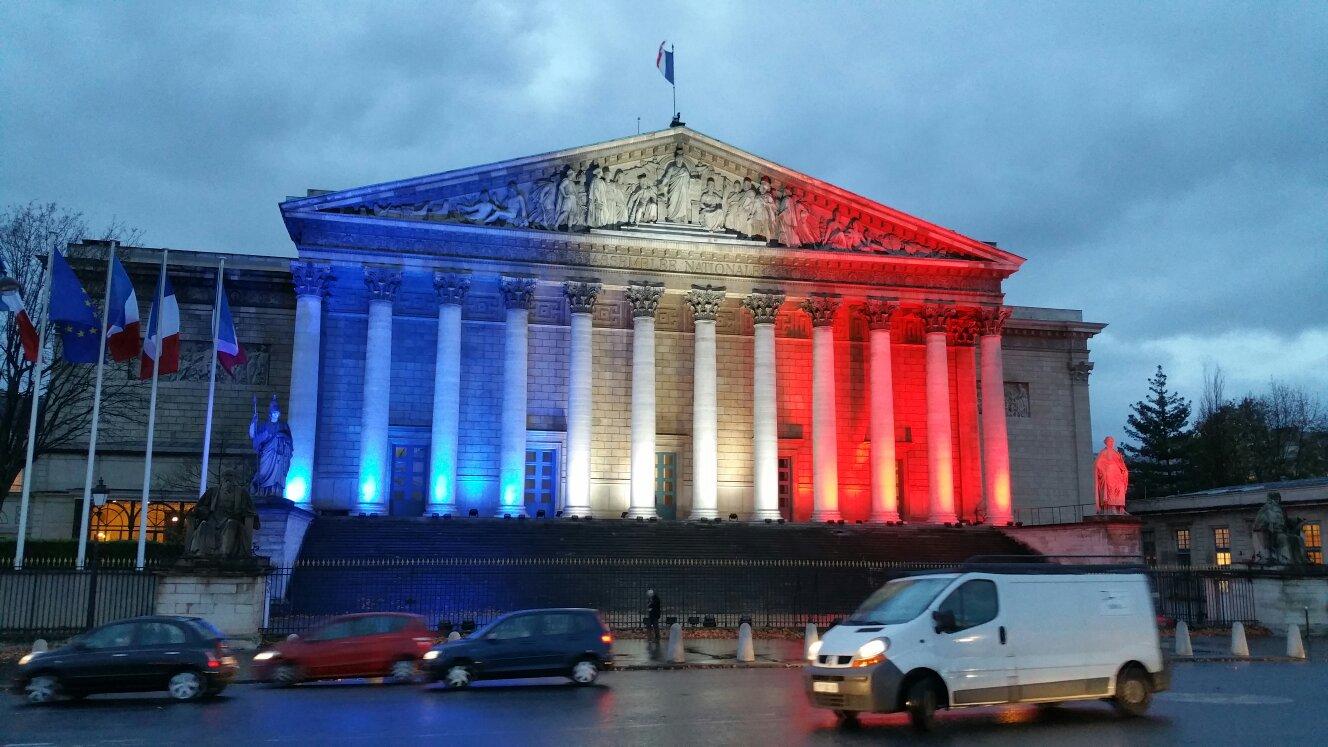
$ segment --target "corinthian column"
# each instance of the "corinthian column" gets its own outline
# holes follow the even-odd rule
[[[465,275],[446,273],[434,273],[434,285],[439,305],[434,384],[429,493],[425,514],[447,515],[457,513],[457,487],[456,482],[459,427],[462,304],[471,281]]]
[[[718,453],[717,430],[716,320],[718,309],[724,298],[724,287],[706,286],[694,286],[684,298],[691,308],[694,322],[694,376],[692,446],[693,455],[691,519],[712,519],[718,517],[717,496],[717,460]]]
[[[285,488],[285,497],[304,509],[312,506],[312,487],[319,385],[321,318],[322,301],[333,278],[330,266],[300,261],[291,261],[290,267],[297,300],[295,315],[288,421],[293,439],[291,462]]]
[[[656,517],[655,504],[656,462],[655,403],[655,316],[664,288],[660,285],[641,282],[631,284],[625,292],[633,313],[633,350],[631,404],[630,504],[628,517]]]
[[[929,304],[924,306],[921,313],[926,331],[925,379],[926,383],[927,437],[929,468],[929,521],[933,523],[955,523],[953,464],[948,375],[947,330],[949,322],[957,313],[953,305]]]
[[[801,307],[811,318],[813,326],[813,469],[814,497],[812,520],[816,522],[838,520],[842,518],[838,508],[837,491],[837,431],[833,323],[840,303],[837,298],[826,296],[814,296],[802,302]]]
[[[531,279],[503,277],[500,282],[506,310],[501,424],[498,516],[517,516],[524,511],[525,460],[527,415],[528,317],[533,298],[535,281]]]
[[[389,489],[388,434],[390,403],[393,298],[401,283],[401,271],[392,268],[364,267],[364,279],[369,297],[367,338],[363,379],[363,393],[360,441],[358,512],[366,514],[384,514],[388,512]]]
[[[776,391],[777,383],[777,370],[774,327],[777,313],[785,298],[780,290],[756,290],[742,300],[742,304],[753,315],[754,329],[753,355],[753,466],[754,508],[752,520],[781,519],[778,503],[778,436]]]
[[[566,512],[570,516],[585,516],[590,514],[591,428],[592,416],[592,316],[601,284],[593,281],[569,281],[564,287],[570,313],[570,348],[567,429],[568,443]]]
[[[988,522],[997,525],[1004,525],[1013,521],[1003,376],[1002,337],[1003,326],[1012,311],[1008,308],[982,309],[979,315],[979,351],[981,363],[982,415],[981,419],[984,474],[984,495]]]
[[[868,323],[870,330],[870,435],[871,509],[869,521],[876,523],[900,521],[896,464],[893,387],[890,323],[899,304],[879,299],[868,299],[859,311]]]

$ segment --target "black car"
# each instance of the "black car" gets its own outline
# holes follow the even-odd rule
[[[602,668],[611,665],[613,635],[594,609],[564,608],[519,611],[503,615],[466,638],[437,645],[423,655],[424,665],[432,680],[444,682],[450,689],[465,688],[477,679],[502,679],[553,676],[569,678],[578,685],[589,685],[595,682]]]
[[[46,652],[34,652],[20,659],[18,672],[11,689],[14,693],[24,695],[30,703],[45,703],[62,696],[77,698],[99,693],[166,691],[177,700],[185,701],[218,694],[235,677],[238,667],[235,658],[228,653],[222,632],[202,618],[179,616],[145,616],[106,624],[75,637],[66,646]]]

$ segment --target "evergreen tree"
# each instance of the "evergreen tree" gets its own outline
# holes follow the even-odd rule
[[[1191,404],[1177,393],[1169,391],[1167,387],[1167,377],[1160,365],[1149,381],[1149,396],[1133,404],[1124,431],[1133,442],[1121,444],[1130,472],[1129,498],[1157,497],[1179,493],[1187,488],[1186,477],[1189,472],[1188,450],[1191,434],[1186,428],[1191,412]]]

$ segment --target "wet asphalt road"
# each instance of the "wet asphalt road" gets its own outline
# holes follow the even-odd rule
[[[511,685],[483,684],[465,692],[357,683],[331,683],[278,691],[251,685],[233,687],[215,701],[178,705],[161,696],[103,696],[46,707],[27,707],[11,695],[0,707],[0,744],[318,744],[323,745],[416,744],[609,744],[718,745],[847,744],[918,739],[899,715],[865,717],[860,730],[837,729],[833,716],[807,705],[797,669],[609,672],[593,688],[575,688],[550,679]],[[1122,720],[1104,703],[1084,703],[1043,710],[1026,706],[964,710],[941,715],[941,728],[922,742],[962,744],[1319,744],[1328,730],[1328,663],[1217,663],[1176,665],[1173,691],[1159,695],[1148,718]]]

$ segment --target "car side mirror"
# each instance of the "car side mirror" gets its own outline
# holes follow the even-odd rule
[[[950,610],[938,610],[933,612],[932,616],[935,623],[935,632],[939,634],[947,634],[956,631],[958,628],[954,612]]]

